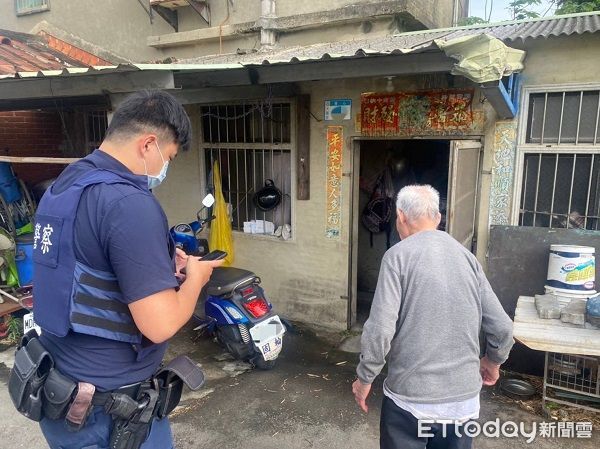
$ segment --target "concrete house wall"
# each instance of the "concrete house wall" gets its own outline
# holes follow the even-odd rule
[[[101,1],[87,0],[72,1],[62,0],[50,0],[50,10],[17,16],[14,0],[0,0],[0,29],[34,33],[42,30],[106,59],[117,62],[122,59],[136,62],[161,61],[169,57],[186,58],[222,53],[234,53],[239,49],[251,51],[261,48],[260,24],[261,0],[234,2],[233,8],[228,1],[210,2],[211,23],[207,24],[190,6],[178,9],[178,32],[154,11],[152,22],[148,13],[138,1],[106,0]],[[277,0],[275,4],[275,21],[270,25],[277,29],[280,45],[300,45],[328,41],[338,41],[372,33],[377,35],[419,29],[451,26],[455,2],[461,15],[464,1],[446,0],[359,0],[309,1]]]
[[[34,34],[43,30],[74,45],[78,45],[90,52],[111,61],[115,59],[115,55],[138,62],[161,58],[161,52],[147,46],[145,37],[150,34],[158,34],[167,33],[173,30],[164,20],[158,16],[151,25],[149,17],[137,1],[106,0],[102,1],[84,0],[77,1],[51,0],[48,11],[19,16],[16,13],[14,0],[0,0],[0,29],[6,29]]]

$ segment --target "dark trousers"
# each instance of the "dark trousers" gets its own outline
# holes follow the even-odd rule
[[[103,407],[94,407],[86,422],[85,426],[78,432],[70,432],[66,426],[65,420],[54,420],[44,419],[40,422],[40,426],[50,448],[53,449],[108,449],[109,445],[110,433],[112,429],[112,418],[104,412]],[[152,424],[150,433],[146,441],[142,444],[141,449],[173,449],[174,444],[169,424],[168,417],[161,420],[154,420]]]
[[[380,449],[471,449],[472,438],[464,435],[461,431],[461,438],[456,435],[455,425],[449,424],[446,425],[446,437],[443,436],[443,424],[427,423],[422,426],[423,433],[434,435],[418,437],[419,429],[418,420],[409,412],[399,407],[390,399],[384,396],[382,407],[380,425]]]

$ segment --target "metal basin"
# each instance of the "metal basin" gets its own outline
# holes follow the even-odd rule
[[[526,381],[521,379],[511,378],[503,378],[500,383],[500,387],[502,391],[505,395],[514,399],[523,400],[529,399],[536,394],[536,390],[530,383]]]

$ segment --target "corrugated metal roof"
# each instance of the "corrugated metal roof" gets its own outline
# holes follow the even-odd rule
[[[50,45],[48,36],[26,34],[7,30],[0,30],[0,75],[13,75],[18,72],[36,72],[40,70],[61,70],[65,68],[82,67],[88,67],[84,60],[106,62],[72,46],[62,41],[55,42],[56,45]],[[60,48],[65,48],[67,52],[54,47],[60,43],[65,44]]]
[[[107,66],[77,67],[67,67],[56,70],[25,71],[7,74],[0,74],[0,79],[48,77],[57,76],[90,75],[104,74],[120,72],[161,71],[203,71],[224,70],[238,68],[244,67],[239,63],[223,64],[135,64],[127,63],[123,64]]]
[[[236,62],[245,65],[270,64],[337,58],[363,57],[367,55],[382,55],[437,50],[436,39],[445,41],[460,37],[484,33],[500,39],[509,45],[513,42],[553,36],[594,33],[600,30],[600,13],[594,12],[544,18],[461,27],[428,30],[404,33],[385,37],[380,36],[346,41],[285,48],[244,54],[215,55],[189,59],[182,62],[195,63],[231,63]]]
[[[269,51],[262,51],[246,54],[215,55],[183,60],[176,64],[124,64],[108,66],[77,67],[77,62],[58,58],[54,62],[48,54],[43,58],[46,62],[43,67],[29,66],[15,73],[1,70],[2,58],[0,53],[0,79],[84,75],[118,72],[132,72],[144,70],[199,71],[225,70],[251,66],[270,64],[285,64],[315,60],[359,58],[369,56],[440,51],[434,41],[439,40],[445,41],[467,35],[488,34],[502,40],[508,44],[515,41],[553,36],[593,33],[600,31],[600,12],[594,12],[553,17],[473,26],[419,31],[381,37],[373,37],[349,41],[282,48]]]
[[[550,36],[570,35],[574,34],[593,33],[600,30],[600,12],[585,13],[512,21],[478,25],[403,33],[396,36],[404,36],[410,39],[421,40],[429,40],[438,39],[449,40],[455,38],[484,32],[504,41],[511,42],[522,40],[540,38],[546,38]]]

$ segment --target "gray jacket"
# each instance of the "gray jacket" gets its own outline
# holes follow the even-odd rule
[[[503,309],[476,258],[448,234],[440,231],[423,231],[409,237],[390,248],[383,257],[377,286],[369,318],[364,327],[361,342],[361,354],[357,374],[362,383],[370,384],[381,371],[388,357],[388,376],[385,381],[388,388],[404,400],[422,403],[441,403],[465,400],[479,394],[482,384],[479,368],[480,345],[479,341],[480,329],[488,342],[484,352],[491,361],[500,364],[506,360],[513,344],[512,322]]]

